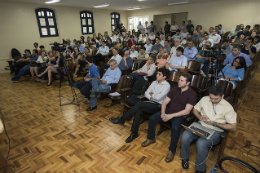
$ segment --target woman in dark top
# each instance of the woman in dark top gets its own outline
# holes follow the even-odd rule
[[[109,37],[107,40],[107,42],[106,46],[108,46],[110,50],[114,47],[114,45]]]

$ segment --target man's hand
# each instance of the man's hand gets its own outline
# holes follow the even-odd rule
[[[105,79],[100,79],[100,80],[103,84],[107,84],[107,81],[103,80]]]
[[[163,118],[161,119],[165,122],[167,122],[170,118],[171,117],[167,114],[164,114]]]
[[[87,81],[93,80],[90,78],[85,77],[84,80]]]
[[[207,115],[202,115],[200,119],[200,120],[209,125],[214,125],[215,122],[210,120]]]
[[[151,97],[154,93],[152,92],[151,92],[149,93]]]
[[[225,77],[226,80],[230,80],[230,77],[228,76]]]

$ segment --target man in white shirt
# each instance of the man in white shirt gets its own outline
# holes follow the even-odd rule
[[[112,41],[112,43],[115,43],[117,39],[117,36],[113,33],[115,32],[112,32],[112,36],[110,37]]]
[[[176,50],[176,55],[172,55],[170,60],[169,61],[166,65],[166,69],[169,69],[170,73],[170,75],[173,71],[177,71],[181,69],[183,69],[184,70],[187,65],[187,58],[184,56],[183,55],[184,49],[182,47],[178,47]]]
[[[152,30],[150,35],[149,36],[150,41],[151,40],[155,40],[155,36],[153,31]]]
[[[184,48],[181,43],[181,40],[180,39],[176,39],[174,43],[174,46],[172,47],[170,52],[170,56],[175,55],[176,55],[176,50],[179,46],[180,47]]]
[[[160,36],[160,43],[164,48],[164,41],[163,38],[164,40],[164,35],[162,33]]]
[[[220,43],[221,37],[219,34],[218,35],[215,29],[213,29],[212,32],[212,34],[208,37],[214,41],[214,44],[216,44]]]
[[[173,22],[170,28],[171,33],[171,37],[172,36],[176,34],[176,30],[180,28],[177,27],[179,26],[174,23],[176,22]]]
[[[187,28],[185,28],[183,33],[181,33],[182,38],[186,38],[187,34],[189,34],[189,31],[188,33]]]
[[[148,39],[146,39],[146,44],[144,46],[146,49],[146,53],[150,54],[151,50],[153,46],[151,43],[151,41],[148,37]]]
[[[138,54],[138,51],[135,50],[135,45],[132,45],[130,49],[130,57],[133,59],[135,59]]]
[[[165,80],[168,76],[169,72],[168,70],[164,68],[160,68],[157,72],[156,79],[149,87],[145,93],[145,97],[150,101],[140,101],[133,106],[130,110],[125,113],[124,113],[122,117],[115,118],[111,118],[109,119],[112,123],[124,125],[125,121],[127,120],[127,121],[131,120],[134,115],[134,118],[131,130],[131,135],[127,138],[125,142],[128,143],[132,142],[134,139],[138,137],[138,132],[142,113],[147,113],[152,114],[159,111],[160,111],[159,105],[160,106],[170,90],[170,84]]]
[[[112,51],[113,56],[112,56],[110,60],[115,59],[117,62],[117,64],[121,64],[120,63],[122,59],[121,55],[118,54],[118,52],[119,52],[117,48],[114,48]],[[109,68],[109,63],[108,61],[107,64],[106,64],[100,68],[105,69]]]
[[[214,41],[213,40],[209,38],[209,33],[205,32],[204,33],[204,37],[199,45],[199,47],[202,47],[206,41],[210,41],[211,43],[211,47],[215,46],[214,45]]]

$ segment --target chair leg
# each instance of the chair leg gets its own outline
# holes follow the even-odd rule
[[[163,132],[166,130],[170,129],[164,126],[165,125],[160,124],[160,129],[157,133],[157,137],[158,136]]]
[[[116,100],[112,99],[112,102],[109,107],[111,107],[115,105],[120,103],[121,101],[120,100]]]

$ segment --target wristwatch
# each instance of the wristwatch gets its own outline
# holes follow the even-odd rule
[[[217,122],[214,122],[214,125],[212,126],[217,127]]]

